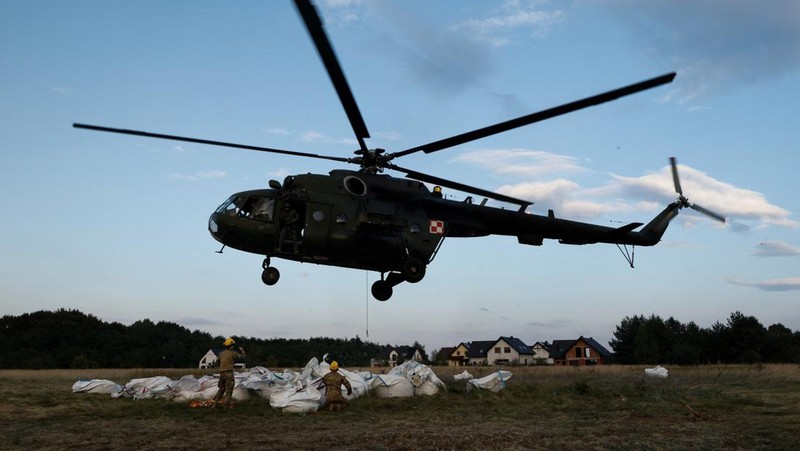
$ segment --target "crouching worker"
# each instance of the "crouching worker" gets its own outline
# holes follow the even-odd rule
[[[352,394],[352,389],[351,385],[346,377],[338,373],[339,366],[337,360],[330,363],[330,372],[324,376],[323,375],[322,382],[326,388],[326,403],[330,411],[339,411],[345,406],[347,402],[342,395],[341,388],[342,384],[346,387],[348,396]]]
[[[232,338],[226,338],[223,343],[225,349],[218,356],[220,376],[218,386],[219,388],[214,398],[215,403],[219,403],[223,405],[231,405],[231,398],[235,383],[234,376],[234,367],[236,360],[247,355],[242,347],[238,345],[238,351],[234,350],[235,342]]]

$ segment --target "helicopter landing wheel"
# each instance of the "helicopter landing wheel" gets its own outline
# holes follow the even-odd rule
[[[391,297],[393,293],[393,289],[391,284],[383,280],[379,280],[374,282],[371,288],[371,291],[374,298],[379,301],[386,301]]]
[[[402,275],[405,281],[412,283],[416,283],[420,281],[424,278],[426,271],[426,266],[420,259],[414,258],[408,258],[404,264],[402,270]]]
[[[280,277],[280,273],[278,269],[274,267],[268,267],[263,270],[261,278],[264,284],[271,286],[277,283]]]

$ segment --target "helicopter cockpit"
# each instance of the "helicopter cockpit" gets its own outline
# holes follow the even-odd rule
[[[279,231],[278,226],[279,218],[277,193],[271,190],[256,190],[233,194],[210,215],[208,230],[215,239],[224,245],[249,252],[264,254],[273,251]]]
[[[235,217],[253,219],[265,221],[274,221],[275,205],[276,201],[274,197],[262,196],[255,195],[249,196],[237,194],[232,196],[217,208],[216,213],[231,217]]]

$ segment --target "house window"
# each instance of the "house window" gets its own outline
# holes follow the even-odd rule
[[[510,347],[505,347],[504,349],[504,353],[510,353]]]
[[[501,349],[500,347],[496,347],[495,346],[494,351],[496,354],[500,354],[501,353]]]
[[[579,347],[576,347],[575,350],[575,357],[577,358],[581,358],[583,355],[583,351],[582,353],[583,348]]]
[[[590,348],[586,347],[587,348],[584,348],[585,353],[584,357],[586,358],[590,358],[591,356]]]

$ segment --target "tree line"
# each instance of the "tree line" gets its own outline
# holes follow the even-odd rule
[[[648,317],[641,315],[624,318],[616,328],[611,344],[614,354],[614,362],[628,364],[681,364],[688,365],[714,363],[800,363],[800,332],[795,332],[779,323],[765,327],[754,316],[747,316],[738,311],[732,313],[725,323],[717,321],[709,328],[702,328],[693,322],[684,324],[672,317],[665,320],[655,314]]]
[[[224,337],[188,329],[175,323],[145,319],[126,325],[116,322],[105,322],[92,315],[75,310],[60,309],[0,318],[0,369],[95,368],[194,368],[209,349],[220,349]],[[780,323],[764,327],[756,318],[737,311],[731,314],[725,323],[716,322],[710,328],[702,328],[693,322],[683,323],[672,317],[665,320],[656,315],[625,317],[616,328],[611,346],[614,352],[612,362],[624,364],[675,364],[740,363],[800,363],[800,332],[794,332]],[[362,340],[358,336],[349,339],[322,337],[303,339],[233,337],[246,348],[248,366],[261,365],[271,369],[301,367],[322,352],[348,366],[369,366],[371,359],[387,352],[388,346]],[[415,341],[414,345],[424,350],[424,346]]]
[[[0,369],[129,368],[188,368],[196,366],[209,349],[221,349],[224,337],[198,331],[193,331],[174,323],[162,321],[156,322],[146,319],[127,325],[116,322],[105,322],[92,315],[75,310],[60,309],[56,311],[43,311],[15,316],[6,315],[0,318]],[[261,365],[271,369],[303,367],[312,357],[321,358],[320,352],[325,352],[348,366],[366,366],[387,346],[362,340],[358,336],[350,339],[321,337],[306,339],[290,339],[280,338],[266,339],[234,337],[246,350],[248,366]]]

